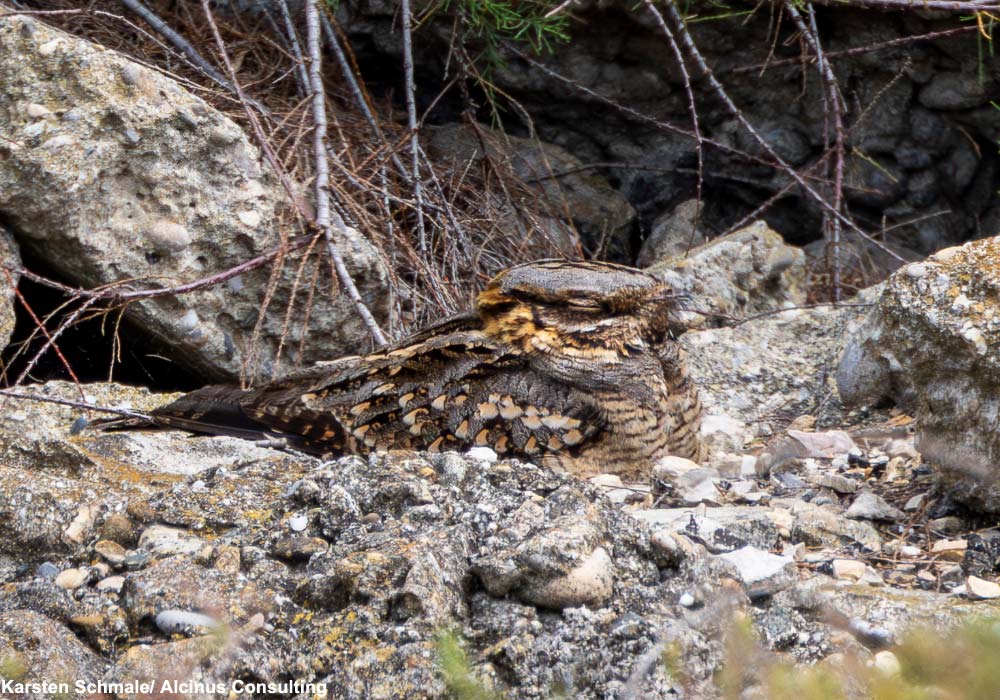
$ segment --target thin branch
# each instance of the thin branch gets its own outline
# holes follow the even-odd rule
[[[125,417],[152,420],[149,415],[125,409],[108,408],[95,406],[87,403],[29,394],[24,394],[4,389],[0,389],[0,396],[21,400],[24,400],[55,404],[84,410],[115,414]]]
[[[321,72],[321,62],[319,13],[316,0],[307,0],[306,5],[307,42],[310,59],[309,74],[313,96],[314,140],[316,167],[315,187],[316,191],[316,223],[326,239],[327,247],[338,276],[347,294],[375,341],[383,346],[388,344],[387,339],[364,302],[334,242],[331,230],[329,166],[327,156],[327,140],[326,97]],[[342,222],[338,228],[343,228]]]
[[[422,254],[427,254],[427,239],[424,220],[423,197],[419,166],[420,160],[420,148],[418,138],[412,42],[412,33],[411,29],[412,21],[411,9],[409,0],[401,0],[403,52],[405,82],[405,92],[411,153],[411,164],[414,194],[417,204],[418,247]]]
[[[815,16],[812,5],[808,6],[809,24],[807,24],[792,1],[785,0],[784,7],[800,32],[813,51],[817,60],[816,64],[826,88],[826,106],[833,123],[834,136],[833,191],[833,209],[836,214],[843,211],[843,191],[845,144],[846,139],[842,113],[841,98],[837,79],[829,62],[825,57],[815,21]],[[841,224],[840,219],[835,216],[824,216],[826,223],[824,234],[827,239],[828,253],[832,261],[832,274],[833,296],[835,302],[840,301],[841,295],[841,262],[840,258]],[[830,147],[827,131],[826,149]]]
[[[733,116],[767,154],[821,207],[864,238],[881,249],[893,258],[905,263],[905,259],[875,239],[842,213],[836,210],[818,191],[813,188],[797,170],[789,165],[747,119],[745,115],[732,100],[725,88],[716,78],[687,30],[685,22],[673,2],[666,2],[666,8],[679,34],[680,39],[688,53],[698,66],[715,93]]]

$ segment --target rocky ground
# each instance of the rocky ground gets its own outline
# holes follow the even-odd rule
[[[444,632],[462,639],[473,675],[517,698],[550,698],[559,690],[574,698],[713,697],[713,673],[727,664],[723,639],[734,618],[751,621],[765,648],[807,663],[846,653],[886,663],[887,649],[915,623],[945,627],[994,609],[1000,531],[958,503],[915,446],[920,422],[900,408],[844,410],[833,378],[845,344],[864,344],[895,297],[868,293],[878,305],[783,311],[738,326],[693,331],[683,337],[706,404],[705,434],[714,454],[704,465],[673,457],[657,464],[648,483],[625,483],[609,474],[585,482],[526,463],[498,460],[490,450],[440,455],[397,453],[323,461],[234,439],[163,433],[98,434],[81,426],[79,408],[5,398],[0,420],[0,652],[6,674],[24,682],[63,678],[103,681],[198,681],[189,697],[223,697],[234,681],[261,683],[325,682],[335,698],[445,697],[439,666]],[[168,398],[114,384],[82,386],[86,403],[146,410]],[[39,396],[81,401],[73,384],[53,383],[24,390]],[[682,655],[683,675],[658,660],[665,649]],[[991,240],[951,258],[963,261]],[[303,699],[316,690],[285,686]]]

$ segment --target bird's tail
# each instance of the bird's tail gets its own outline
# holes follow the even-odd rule
[[[242,409],[241,400],[247,392],[241,389],[225,386],[209,386],[186,394],[171,403],[156,409],[148,416],[119,417],[95,421],[92,426],[104,431],[172,429],[212,435],[223,435],[255,440],[269,438],[271,434],[267,427],[249,417]]]

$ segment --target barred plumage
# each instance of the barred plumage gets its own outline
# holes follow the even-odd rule
[[[510,268],[498,275],[478,297],[475,312],[438,323],[384,351],[322,364],[252,390],[207,386],[153,412],[152,425],[120,424],[116,427],[160,427],[245,437],[283,437],[292,447],[324,454],[359,453],[392,449],[440,451],[486,445],[501,455],[547,462],[583,474],[614,472],[629,476],[645,475],[657,458],[670,453],[699,460],[704,455],[699,435],[701,409],[694,384],[688,379],[682,350],[669,336],[669,320],[676,303],[668,285],[639,270],[603,263],[543,261]]]

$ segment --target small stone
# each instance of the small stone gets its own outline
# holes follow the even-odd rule
[[[29,118],[34,119],[38,119],[49,115],[52,113],[49,109],[42,105],[34,103],[30,103],[26,108],[26,112]]]
[[[581,606],[599,607],[609,599],[613,591],[614,577],[614,566],[609,554],[603,547],[597,547],[581,564],[566,574],[546,581],[528,583],[521,589],[520,594],[525,601],[544,608],[557,609]]]
[[[975,576],[968,576],[965,581],[966,593],[970,599],[979,599],[984,600],[1000,598],[1000,585],[993,581],[985,580]]]
[[[918,494],[909,498],[904,506],[904,510],[908,512],[915,512],[921,508],[926,499],[926,494]]]
[[[201,549],[205,544],[203,540],[182,530],[159,525],[153,525],[144,530],[139,540],[139,548],[163,555],[179,554],[183,553],[192,554]]]
[[[47,57],[53,54],[61,43],[61,39],[53,39],[37,47],[39,56]]]
[[[931,554],[935,555],[942,559],[949,561],[961,561],[964,557],[965,552],[967,548],[967,541],[964,539],[957,539],[953,540],[939,540],[934,543],[931,548]]]
[[[956,534],[966,531],[966,526],[963,520],[955,516],[946,516],[944,517],[932,519],[927,522],[927,526],[932,532],[949,535]]]
[[[48,150],[55,150],[75,143],[75,140],[71,136],[64,134],[60,134],[49,139],[40,145],[42,148]]]
[[[101,540],[94,545],[94,550],[99,554],[107,561],[113,565],[118,566],[124,563],[127,553],[126,549],[118,543],[107,540]]]
[[[277,557],[291,561],[307,561],[315,554],[327,551],[330,545],[327,541],[319,537],[297,536],[293,536],[280,539],[274,544],[271,551]]]
[[[64,540],[70,543],[77,545],[81,544],[88,538],[93,527],[96,513],[95,509],[87,505],[80,505],[76,516],[63,533]]]
[[[834,578],[842,580],[860,581],[866,574],[866,565],[861,561],[845,559],[834,559],[832,563],[832,567]]]
[[[54,564],[50,562],[44,562],[37,567],[35,574],[38,577],[51,580],[56,578],[60,572],[59,568]]]
[[[114,575],[98,581],[95,587],[98,591],[107,592],[120,592],[124,585],[125,577],[120,575]]]
[[[491,448],[483,446],[478,446],[470,449],[466,452],[466,456],[470,459],[480,461],[491,463],[497,462],[499,458],[496,452]]]
[[[688,459],[675,456],[669,456],[661,458],[657,461],[653,468],[653,477],[673,484],[680,476],[702,468],[699,464]]]
[[[237,213],[238,219],[245,225],[249,227],[254,228],[258,226],[262,218],[259,212],[255,210],[245,210]]]
[[[219,627],[220,623],[210,616],[194,612],[179,610],[165,610],[156,615],[155,622],[157,628],[167,635],[180,634],[187,636],[193,636],[206,634]]]
[[[86,583],[89,573],[87,570],[72,568],[60,572],[55,578],[55,584],[61,588],[68,590],[74,590],[82,586]]]
[[[905,519],[905,514],[874,493],[865,490],[857,496],[852,504],[845,514],[846,518],[882,521],[896,521]]]
[[[899,660],[893,652],[887,650],[883,650],[876,653],[872,662],[872,667],[882,675],[888,677],[893,677],[898,676],[901,672],[901,665]]]
[[[682,594],[678,600],[678,604],[684,607],[692,607],[695,603],[695,597],[690,593],[686,592]]]
[[[787,588],[796,581],[796,566],[793,558],[775,555],[752,546],[747,546],[734,551],[718,555],[719,559],[727,561],[735,566],[751,600],[767,597]]]
[[[190,246],[193,240],[188,230],[184,225],[166,219],[162,219],[153,223],[145,232],[146,239],[158,250],[165,251],[178,251]]]
[[[289,523],[290,529],[294,532],[302,532],[308,527],[309,519],[307,515],[301,515],[290,518]]]
[[[860,485],[858,481],[840,474],[828,473],[822,475],[817,482],[817,486],[828,488],[840,494],[852,494],[858,491]]]
[[[133,544],[135,540],[135,535],[134,526],[131,519],[123,513],[116,513],[111,514],[106,517],[100,529],[101,538],[104,540],[109,540],[125,546]]]

